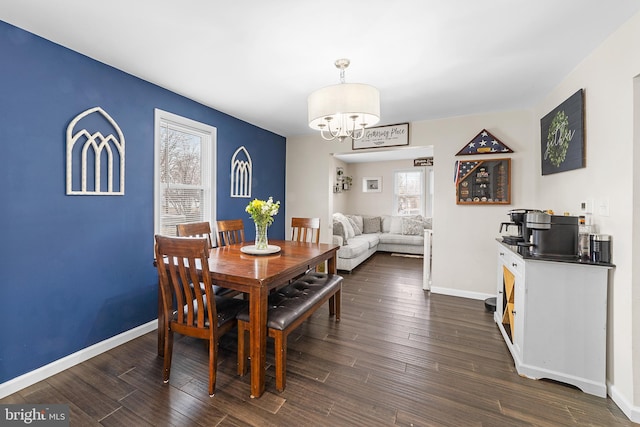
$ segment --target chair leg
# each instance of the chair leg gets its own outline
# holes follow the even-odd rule
[[[163,383],[169,383],[172,354],[173,340],[173,331],[168,328],[164,333],[164,352],[163,375]]]
[[[247,349],[248,347],[247,342],[247,337],[248,323],[240,320],[238,320],[237,325],[238,334],[237,353],[238,360],[237,361],[237,373],[240,377],[246,375],[247,371],[247,354],[248,356]]]
[[[208,340],[209,342],[209,396],[213,398],[215,391],[216,378],[217,370],[217,353],[218,341],[213,337]]]
[[[280,392],[284,391],[286,384],[286,364],[287,342],[287,338],[284,332],[282,331],[273,330],[274,344],[276,380],[276,389]]]
[[[340,321],[341,307],[341,290],[338,290],[334,296],[335,296],[335,319],[336,321]]]
[[[335,296],[331,296],[329,299],[329,313],[330,317],[335,315]]]

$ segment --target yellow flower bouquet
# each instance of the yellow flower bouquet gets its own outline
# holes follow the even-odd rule
[[[267,201],[255,199],[250,202],[244,210],[251,215],[256,227],[256,232],[255,245],[257,250],[264,250],[268,249],[267,228],[273,223],[274,219],[273,217],[278,213],[280,205],[280,201],[274,202],[272,197],[269,197]]]

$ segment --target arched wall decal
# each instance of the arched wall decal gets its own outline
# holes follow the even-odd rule
[[[68,125],[66,133],[66,195],[124,195],[125,165],[125,138],[117,123],[100,107],[95,107],[78,114]],[[82,119],[96,113],[108,122],[114,132],[109,134],[105,137],[102,132],[98,131],[92,133],[85,128],[75,131],[76,124]],[[103,175],[101,168],[105,162],[102,155],[106,155],[106,190],[102,181]],[[74,147],[83,140],[81,148],[77,148],[74,156]],[[118,175],[114,178],[114,167],[118,168]],[[87,165],[93,163],[93,170]],[[93,184],[89,186],[91,179]],[[117,179],[116,185],[113,183]]]
[[[241,145],[234,153],[231,160],[231,197],[247,198],[251,198],[252,172],[252,162],[251,157],[245,147]]]

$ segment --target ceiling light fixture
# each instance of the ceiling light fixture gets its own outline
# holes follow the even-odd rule
[[[340,84],[325,87],[311,93],[308,98],[308,115],[309,125],[312,129],[319,130],[323,139],[343,141],[345,138],[360,139],[364,136],[364,129],[377,124],[380,119],[380,102],[378,89],[370,85],[355,83],[345,83],[344,74],[350,63],[349,59],[337,59],[334,64],[340,71]]]

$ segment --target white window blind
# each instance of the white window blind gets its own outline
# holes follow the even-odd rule
[[[211,223],[215,220],[215,175],[213,171],[215,159],[216,128],[157,109],[155,115],[155,233],[165,235],[176,236],[176,224],[205,221]]]

